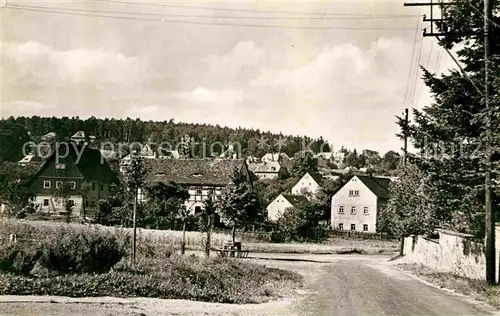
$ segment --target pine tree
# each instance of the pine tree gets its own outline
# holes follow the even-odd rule
[[[462,63],[465,74],[458,70],[451,70],[448,74],[436,75],[424,69],[424,81],[433,94],[434,102],[420,111],[414,110],[414,124],[408,127],[400,117],[398,122],[403,132],[408,134],[414,145],[419,151],[419,155],[412,160],[426,176],[427,183],[435,193],[432,203],[438,219],[452,229],[482,235],[484,227],[480,223],[484,217],[485,139],[486,135],[485,130],[486,115],[483,95],[484,65],[482,1],[473,0],[463,4],[445,7],[443,14],[445,21],[438,29],[451,31],[461,36],[443,36],[441,45],[451,50],[461,44],[456,53]],[[495,16],[493,20],[491,47],[492,58],[489,64],[491,81],[490,107],[492,115],[493,144],[497,149],[500,139],[499,121],[500,109],[499,95],[500,79],[500,63],[498,57],[500,50],[499,24],[500,18]],[[493,155],[493,162],[498,161],[498,152]],[[497,183],[497,172],[492,182]],[[496,196],[494,206],[499,204]]]

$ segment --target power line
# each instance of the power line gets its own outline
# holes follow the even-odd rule
[[[434,46],[434,42],[431,42],[430,49],[430,51],[427,59],[426,66],[427,70],[431,69],[430,68],[430,63],[433,51]]]
[[[414,38],[413,43],[412,54],[410,62],[410,67],[408,75],[406,88],[405,93],[404,104],[404,106],[405,108],[408,100],[408,94],[410,79],[413,67],[413,61],[415,52],[415,48],[417,39],[418,32],[420,24],[420,19],[417,20],[417,25],[416,25]]]
[[[167,3],[136,2],[132,1],[114,0],[96,0],[101,2],[118,3],[132,5],[134,5],[160,7],[178,8],[185,9],[202,10],[215,11],[238,12],[245,12],[267,14],[281,14],[304,15],[309,15],[332,16],[371,16],[374,14],[359,14],[337,13],[310,12],[298,12],[288,11],[266,10],[239,9],[212,7],[194,6],[178,5]],[[408,17],[413,15],[390,15],[383,15],[387,17],[394,16],[404,16]]]
[[[180,14],[160,13],[142,13],[120,11],[106,10],[82,9],[55,7],[23,5],[22,6],[16,5],[10,5],[10,7],[35,9],[54,10],[59,10],[75,12],[97,13],[102,14],[116,14],[123,15],[146,16],[180,17],[185,18],[198,18],[221,19],[246,19],[269,20],[358,20],[381,19],[396,19],[404,17],[415,17],[415,15],[396,15],[388,17],[381,15],[355,17],[351,16],[341,16],[335,17],[331,16],[323,17],[275,17],[253,16],[225,16],[203,15]]]
[[[414,100],[416,93],[417,88],[418,84],[419,83],[418,78],[420,67],[421,57],[423,49],[423,35],[421,36],[420,45],[418,51],[419,51],[418,56],[416,60],[414,76],[413,85],[412,84],[413,91],[412,91],[410,100],[415,104],[417,104],[419,98],[419,94],[417,94],[417,101]]]
[[[23,11],[41,12],[55,14],[92,17],[103,18],[109,18],[125,20],[142,21],[154,22],[173,23],[185,24],[202,25],[231,26],[267,28],[301,29],[320,30],[340,30],[363,31],[413,31],[413,29],[405,28],[362,28],[340,27],[316,26],[303,26],[281,25],[250,24],[234,23],[210,22],[179,20],[171,20],[156,18],[132,17],[128,16],[107,15],[99,14],[91,14],[79,12],[68,11],[64,9],[56,10],[52,9],[32,8],[14,5],[7,5],[4,9],[9,9]]]
[[[418,50],[419,52],[416,61],[415,67],[414,78],[412,86],[412,91],[410,100],[414,101],[413,100],[415,96],[417,85],[418,76],[420,67],[422,49],[423,47],[423,34],[420,39],[420,44]]]

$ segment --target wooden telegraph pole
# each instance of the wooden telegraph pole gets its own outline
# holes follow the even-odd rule
[[[492,199],[491,176],[491,116],[489,102],[489,69],[490,47],[490,40],[492,9],[490,0],[484,0],[484,60],[485,74],[484,85],[484,93],[486,116],[486,165],[485,188],[485,245],[486,267],[486,281],[490,284],[496,283],[496,265],[495,236],[495,219]]]
[[[491,110],[489,104],[489,71],[491,20],[492,16],[493,0],[484,0],[484,6],[483,16],[484,20],[484,29],[482,34],[484,35],[484,90],[479,89],[466,73],[448,49],[445,50],[450,55],[461,71],[464,76],[469,80],[484,98],[486,115],[485,167],[485,246],[486,268],[486,281],[490,284],[496,283],[496,261],[495,238],[495,220],[492,197],[491,178]],[[441,8],[445,6],[456,5],[473,5],[467,2],[449,2],[447,3],[431,1],[427,3],[405,3],[404,6],[430,6],[430,20],[424,16],[424,21],[431,23],[430,28],[430,33],[424,30],[424,37],[431,36],[436,37],[440,43],[440,36],[459,36],[482,35],[480,34],[467,34],[459,32],[454,32],[446,29],[439,32],[434,32],[434,23],[444,23],[443,19],[434,19],[434,7],[438,6]]]

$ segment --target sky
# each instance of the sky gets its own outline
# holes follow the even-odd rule
[[[432,72],[440,73],[454,66],[452,61],[432,37],[422,37],[422,15],[428,13],[425,8],[403,6],[403,1],[241,2],[188,1],[178,2],[152,0],[18,1],[0,0],[1,52],[1,70],[0,111],[2,116],[60,116],[136,118],[159,121],[174,119],[178,122],[208,123],[232,127],[243,127],[294,135],[322,136],[335,148],[341,147],[378,150],[383,153],[389,150],[400,150],[402,143],[395,135],[398,131],[395,116],[403,113],[405,107],[419,109],[432,103],[432,97],[420,79],[421,74],[416,65],[421,64]]]

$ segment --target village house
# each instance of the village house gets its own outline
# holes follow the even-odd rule
[[[324,180],[318,175],[309,173],[305,173],[300,179],[297,183],[293,186],[291,191],[293,195],[301,195],[305,196],[309,198],[314,197],[319,191]]]
[[[86,137],[84,131],[79,131],[72,135],[70,139],[70,140],[75,143],[81,145],[85,144],[86,142]]]
[[[43,161],[43,160],[40,156],[33,154],[28,154],[20,160],[18,161],[18,165],[21,166],[25,167],[27,166],[40,165]]]
[[[74,215],[80,216],[83,205],[86,210],[95,209],[98,205],[99,200],[103,199],[112,194],[112,188],[113,184],[119,184],[119,180],[116,175],[111,169],[99,150],[90,148],[86,145],[81,146],[71,142],[67,147],[62,143],[43,164],[40,169],[32,178],[29,183],[30,190],[34,196],[34,204],[37,212],[52,213],[64,212],[64,203],[59,193],[63,187],[69,187],[70,192],[66,192],[68,201],[73,204]]]
[[[238,170],[247,177],[249,185],[252,185],[252,178],[244,159],[163,159],[161,160],[150,160],[146,161],[149,171],[147,182],[151,184],[158,181],[166,183],[173,182],[188,189],[190,197],[185,203],[186,208],[193,214],[202,212],[206,200],[211,194],[215,199],[231,182],[231,176],[234,170]]]
[[[299,195],[281,194],[271,202],[266,208],[267,212],[267,216],[268,220],[274,222],[278,220],[285,212],[287,210],[291,208],[295,208],[300,209],[304,204],[308,202],[308,200],[305,196]]]
[[[266,153],[261,159],[262,162],[278,162],[281,164],[286,163],[291,160],[289,156],[285,153]]]
[[[277,179],[286,174],[286,169],[282,167],[280,163],[276,161],[264,161],[260,163],[251,163],[248,165],[251,172],[259,179]]]
[[[335,229],[369,232],[376,232],[376,227],[377,213],[386,206],[389,196],[389,187],[391,180],[387,178],[371,176],[372,175],[354,175],[332,196],[331,203],[331,224]]]
[[[145,146],[141,147],[141,150],[137,152],[136,150],[127,155],[120,160],[120,166],[119,164],[120,173],[124,174],[131,163],[133,158],[135,157],[139,157],[143,159],[155,159],[157,158],[157,154],[152,144],[146,144]]]

